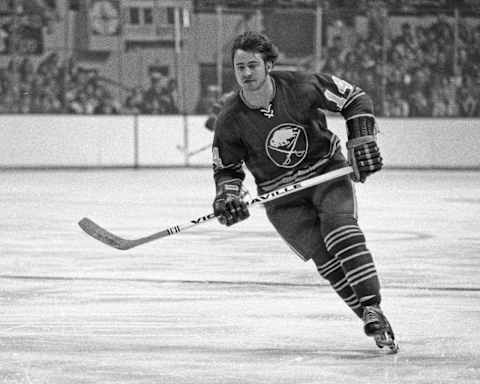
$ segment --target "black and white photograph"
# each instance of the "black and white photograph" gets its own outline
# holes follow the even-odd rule
[[[0,384],[477,384],[480,380],[480,197],[480,0],[0,0]]]

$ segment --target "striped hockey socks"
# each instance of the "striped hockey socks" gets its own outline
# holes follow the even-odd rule
[[[349,283],[342,268],[340,261],[333,257],[331,260],[321,265],[317,265],[318,273],[324,278],[328,280],[333,288],[337,293],[359,318],[362,318],[363,312],[363,308],[355,293]]]
[[[359,226],[355,224],[341,226],[329,232],[324,239],[327,250],[333,256],[331,268],[341,269],[345,275],[344,279],[337,282],[335,288],[348,304],[353,303],[355,308],[359,304],[363,305],[361,306],[379,304],[381,299],[380,294],[380,285],[375,265],[371,253],[367,248],[365,238]],[[347,285],[352,290],[356,298],[344,297],[350,292],[346,290]],[[343,294],[337,290],[341,288],[346,291]],[[321,272],[325,273],[325,264]]]

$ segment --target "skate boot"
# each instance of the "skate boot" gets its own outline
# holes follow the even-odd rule
[[[381,309],[378,305],[373,305],[371,306],[365,306],[363,312],[364,330],[367,336],[373,337],[376,343],[379,348],[388,347],[394,353],[398,353],[399,347],[397,343],[391,326]]]

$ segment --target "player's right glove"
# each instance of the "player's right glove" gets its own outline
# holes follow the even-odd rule
[[[363,183],[369,175],[380,170],[384,164],[376,140],[377,129],[374,116],[369,115],[363,115],[346,120],[348,140],[346,144],[348,152],[348,162],[352,167],[354,172],[352,177],[354,181],[359,181]]]
[[[249,213],[248,207],[242,197],[241,180],[231,180],[217,185],[217,193],[213,203],[214,213],[220,223],[225,225],[230,226],[248,218],[250,214]]]

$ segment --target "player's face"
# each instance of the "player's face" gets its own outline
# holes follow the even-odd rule
[[[246,51],[239,49],[235,52],[234,59],[234,67],[236,79],[239,85],[247,91],[255,91],[261,89],[264,84],[265,84],[270,66],[270,64],[265,62],[261,54],[257,52]]]

